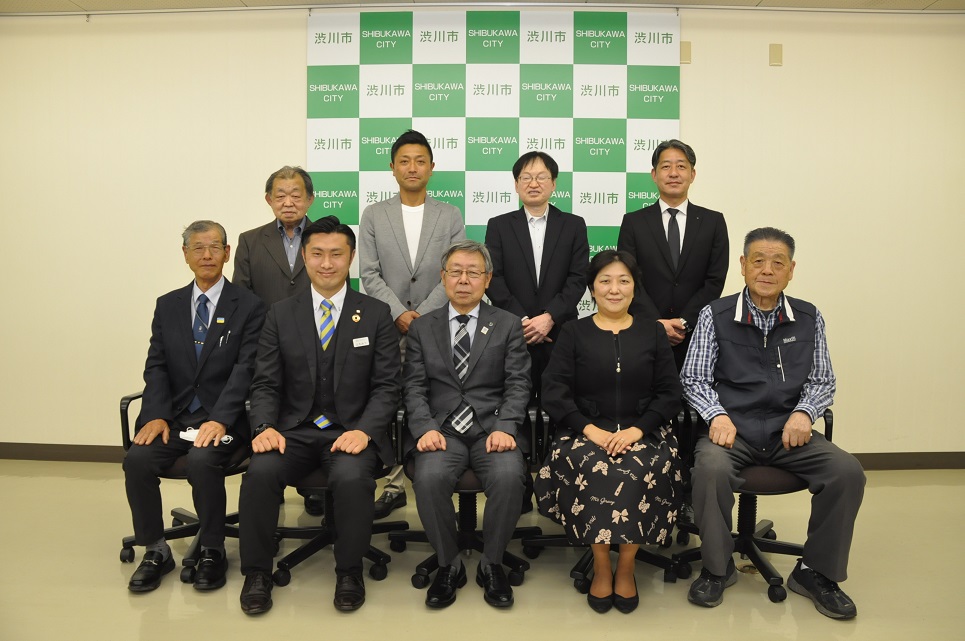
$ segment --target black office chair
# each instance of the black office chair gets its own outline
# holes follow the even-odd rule
[[[457,538],[459,550],[483,552],[482,534],[478,529],[477,497],[484,489],[482,483],[471,469],[467,469],[459,479],[454,490],[458,497],[457,530]],[[525,572],[530,569],[530,564],[525,560],[507,551],[503,555],[502,564],[509,568],[508,579],[511,585],[518,586],[524,582]],[[411,577],[411,583],[416,588],[421,589],[429,586],[431,574],[439,568],[438,558],[433,554],[417,565],[415,573]],[[429,542],[426,533],[421,530],[411,530],[403,532],[389,532],[390,549],[397,552],[404,552],[408,542]],[[511,539],[521,539],[539,535],[543,532],[538,526],[516,527]],[[523,429],[530,429],[531,436],[535,434],[536,416],[535,408],[530,408],[527,419],[528,425],[524,424]],[[406,476],[411,479],[414,472],[413,458],[411,456],[404,466]],[[408,429],[404,423],[402,429]]]
[[[764,552],[796,556],[803,556],[803,545],[778,540],[772,520],[757,520],[758,496],[789,494],[807,489],[807,483],[792,473],[776,467],[755,465],[745,468],[737,475],[745,481],[738,491],[738,505],[737,532],[732,533],[735,543],[735,551],[752,564],[768,584],[768,597],[773,603],[783,602],[787,596],[783,577],[763,554]],[[700,548],[696,547],[673,555],[673,560],[685,569],[679,576],[686,579],[690,574],[690,563],[701,559]],[[831,409],[826,409],[823,416],[825,427],[824,435],[830,442],[833,430],[833,414]],[[690,533],[700,536],[696,524],[685,525]]]
[[[276,554],[278,546],[283,539],[299,539],[308,541],[278,561],[276,570],[271,577],[276,585],[285,586],[291,581],[291,569],[309,558],[317,552],[336,542],[334,498],[328,487],[327,471],[319,468],[309,474],[295,485],[300,494],[322,495],[324,503],[324,515],[317,526],[279,526],[275,532]],[[391,556],[371,545],[365,555],[373,564],[369,569],[370,577],[378,581],[384,580],[388,572],[387,564],[391,561]],[[409,530],[409,524],[405,521],[374,521],[372,535]],[[400,439],[398,434],[404,419],[404,411],[400,409],[390,430],[393,446],[398,453]],[[384,468],[375,478],[381,478],[387,475],[391,468]]]
[[[524,555],[531,559],[536,559],[545,547],[585,547],[585,552],[572,568],[570,574],[575,588],[582,594],[588,593],[592,582],[593,552],[585,545],[573,545],[564,533],[525,537],[522,541]],[[675,583],[680,571],[689,571],[689,567],[683,570],[684,564],[673,559],[655,553],[641,546],[636,553],[636,559],[664,570],[663,581]],[[546,446],[546,450],[542,455],[544,459],[552,443],[553,425],[548,415],[541,411],[543,442]],[[672,536],[667,536],[660,546],[666,548],[672,544]],[[612,550],[618,550],[618,544],[612,544]],[[682,414],[676,421],[682,420]]]
[[[199,529],[199,521],[197,515],[185,508],[175,508],[171,510],[172,526],[164,530],[164,538],[168,541],[184,538],[194,537],[183,558],[180,579],[183,583],[193,583],[200,550],[200,540],[197,536]],[[129,450],[133,442],[132,423],[130,419],[130,407],[133,402],[141,398],[143,391],[123,396],[120,401],[120,416],[122,443],[125,451]],[[242,473],[246,470],[250,454],[250,448],[238,448],[225,467],[225,477]],[[161,478],[187,480],[187,456],[180,456],[170,467],[161,473]],[[133,563],[135,555],[134,551],[135,537],[131,535],[123,538],[120,560],[125,563]],[[238,539],[238,512],[226,514],[226,536]]]

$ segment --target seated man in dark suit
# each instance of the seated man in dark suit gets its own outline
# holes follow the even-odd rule
[[[783,294],[794,273],[794,238],[779,229],[764,227],[747,233],[740,262],[746,285],[743,292],[717,300],[701,310],[681,376],[685,399],[693,405],[709,428],[698,438],[693,473],[693,503],[700,532],[703,570],[688,592],[689,601],[708,608],[721,604],[724,589],[737,581],[733,555],[732,520],[735,490],[740,488],[739,470],[754,464],[784,468],[807,481],[812,496],[811,515],[803,554],[788,579],[788,588],[812,600],[822,615],[845,620],[856,616],[855,604],[836,583],[845,580],[855,521],[863,495],[866,478],[857,459],[811,429],[814,422],[834,400],[835,380],[827,345],[824,319],[813,304]]]
[[[337,580],[333,605],[344,612],[361,608],[365,598],[361,560],[370,543],[374,509],[375,472],[395,462],[388,429],[397,411],[400,388],[400,356],[397,332],[387,304],[352,290],[348,284],[349,267],[355,254],[356,240],[353,230],[331,215],[305,227],[301,252],[311,283],[309,290],[272,305],[261,336],[251,394],[252,447],[254,454],[242,484],[240,499],[240,549],[244,586],[240,597],[242,610],[251,615],[270,610],[274,535],[285,487],[294,484],[321,465],[327,467],[329,486],[334,496],[336,540],[334,548]]]
[[[415,457],[413,482],[419,515],[440,566],[426,597],[428,607],[443,608],[456,599],[456,589],[466,583],[466,571],[460,559],[452,492],[463,471],[470,467],[483,483],[486,499],[483,526],[484,549],[476,574],[476,582],[483,587],[485,601],[496,608],[513,605],[513,593],[500,561],[518,521],[526,471],[521,447],[525,447],[525,435],[517,433],[523,422],[530,391],[530,361],[518,316],[480,302],[492,276],[492,261],[486,246],[476,241],[466,240],[454,243],[442,257],[442,277],[449,303],[414,320],[410,325],[405,368],[405,397],[410,435],[406,450]]]
[[[148,592],[158,587],[162,577],[176,566],[164,534],[159,474],[181,456],[187,454],[187,474],[199,520],[201,552],[194,584],[199,591],[223,587],[228,563],[224,551],[226,501],[223,467],[238,448],[246,448],[250,433],[243,405],[253,374],[258,338],[267,311],[264,303],[253,294],[229,282],[221,273],[231,254],[224,228],[214,221],[196,221],[182,232],[184,260],[195,274],[193,283],[158,298],[155,309],[149,350],[145,367],[142,405],[136,424],[138,429],[123,464],[128,499],[132,513],[136,544],[147,546],[143,560],[128,584],[132,592]]]

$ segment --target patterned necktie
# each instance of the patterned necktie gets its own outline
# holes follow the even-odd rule
[[[676,270],[678,266],[680,255],[680,233],[676,215],[680,212],[676,209],[670,208],[666,212],[670,214],[670,219],[668,225],[668,240],[673,267]]]
[[[460,382],[464,381],[467,375],[471,344],[467,324],[471,318],[467,315],[459,315],[455,318],[460,324],[455,336],[455,341],[453,347],[453,362]],[[451,425],[458,433],[465,433],[472,424],[472,406],[463,401],[452,416]]]
[[[196,313],[192,329],[193,331],[196,356],[200,361],[200,356],[204,345],[209,323],[209,314],[207,306],[208,298],[205,294],[201,294],[198,298],[197,303]],[[189,412],[195,412],[203,405],[197,395],[195,395],[188,407]]]
[[[334,306],[328,299],[323,299],[320,306],[323,310],[319,332],[322,349],[326,350],[334,334],[335,328],[334,318],[332,312]]]
[[[334,334],[335,328],[334,318],[332,312],[334,305],[328,299],[323,299],[319,307],[323,310],[319,332],[320,340],[323,351],[326,350]],[[321,429],[329,427],[333,423],[323,413],[312,421]]]

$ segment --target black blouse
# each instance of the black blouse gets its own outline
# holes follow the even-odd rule
[[[591,316],[565,323],[561,331],[542,379],[542,406],[557,426],[557,436],[567,431],[579,435],[586,425],[591,423],[604,430],[615,431],[619,428],[637,427],[647,434],[665,424],[680,411],[682,390],[673,355],[664,327],[660,323],[634,319],[630,327],[615,334],[599,328]]]

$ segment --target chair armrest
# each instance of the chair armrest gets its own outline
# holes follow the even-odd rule
[[[833,413],[831,409],[827,408],[824,413],[823,416],[825,427],[824,435],[828,441],[832,441],[833,423]]]
[[[132,444],[133,435],[131,432],[129,412],[129,408],[132,402],[141,398],[143,394],[143,390],[122,397],[120,401],[120,416],[122,443],[125,451],[129,450]]]

